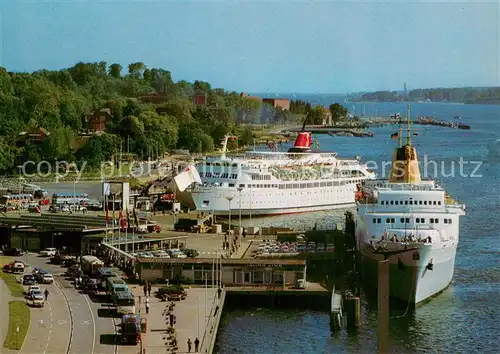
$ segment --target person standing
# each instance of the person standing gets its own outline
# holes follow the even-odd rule
[[[148,284],[148,294],[149,298],[151,296],[151,292],[152,286],[150,281]]]
[[[49,292],[47,288],[44,293],[45,297],[45,300],[49,299],[48,298]]]
[[[149,314],[149,307],[150,309],[149,299],[147,299],[145,307],[146,309],[146,314]]]
[[[192,348],[192,343],[190,338],[189,337],[187,341],[188,349],[188,353],[190,353]]]
[[[199,346],[199,344],[200,342],[198,338],[196,338],[194,342],[195,346],[195,352],[198,352]]]
[[[146,298],[147,294],[147,283],[145,283],[143,287],[144,295]]]

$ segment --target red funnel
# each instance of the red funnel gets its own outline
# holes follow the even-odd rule
[[[310,132],[300,132],[297,138],[295,143],[294,148],[307,149],[309,149],[311,146],[311,141],[312,141]]]

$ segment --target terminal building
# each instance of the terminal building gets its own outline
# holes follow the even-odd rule
[[[218,273],[220,272],[222,282],[226,285],[290,285],[297,284],[299,280],[305,280],[306,276],[306,264],[305,260],[236,259],[225,259],[219,260],[223,265],[215,263],[218,259],[205,259],[201,258],[185,259],[159,258],[141,258],[136,260],[135,267],[136,273],[141,281],[153,281],[183,277],[188,278],[196,284],[210,283],[219,279]]]

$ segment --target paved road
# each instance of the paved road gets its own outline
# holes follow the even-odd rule
[[[35,311],[42,310],[37,313],[37,317],[32,317],[31,325],[22,354],[35,354],[48,353],[60,354],[64,353],[71,354],[137,354],[139,346],[115,346],[116,325],[121,321],[112,317],[107,303],[94,302],[89,296],[76,290],[73,283],[65,278],[63,274],[66,268],[48,263],[48,259],[29,254],[26,259],[29,264],[35,267],[40,267],[53,274],[56,283],[49,288],[49,302],[51,306],[47,306],[43,309],[32,309]],[[57,333],[57,340],[54,336],[54,330],[60,330],[62,326],[68,334],[67,345],[71,332],[71,342],[69,349],[61,347],[62,338],[59,331]],[[66,311],[67,316],[65,320],[60,313]],[[43,345],[48,347],[44,353]],[[28,339],[30,339],[30,345],[28,348]],[[50,334],[50,338],[46,335]]]

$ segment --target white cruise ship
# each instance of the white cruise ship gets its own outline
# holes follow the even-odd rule
[[[241,157],[226,157],[227,136],[223,142],[222,154],[219,158],[208,159],[196,166],[203,183],[191,186],[191,194],[197,210],[214,213],[218,215],[229,214],[229,209],[236,214],[249,215],[272,215],[332,209],[336,207],[354,205],[356,185],[366,179],[374,177],[374,173],[369,171],[365,165],[360,164],[359,158],[353,159],[339,159],[335,153],[325,153],[313,152],[311,148],[311,133],[304,131],[305,126],[297,137],[295,144],[288,152],[264,151],[248,151]]]
[[[389,180],[369,180],[362,184],[356,194],[357,203],[356,234],[362,275],[367,285],[377,286],[378,261],[384,260],[384,254],[388,257],[390,265],[389,283],[391,296],[415,305],[441,292],[452,282],[456,251],[459,240],[459,217],[465,214],[465,205],[457,204],[434,180],[421,180],[416,150],[411,143],[410,121],[408,111],[408,123],[406,141],[403,146],[402,128],[398,134],[399,144],[393,155],[391,172]]]

